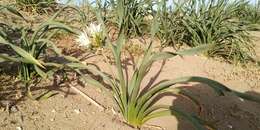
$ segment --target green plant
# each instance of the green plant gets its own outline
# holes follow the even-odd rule
[[[249,3],[245,5],[243,9],[238,15],[239,19],[243,21],[249,26],[249,30],[257,30],[259,29],[260,19],[260,2],[257,0],[255,0],[253,5],[248,2]]]
[[[46,13],[49,11],[45,10],[48,8],[49,10],[55,3],[56,5],[56,1],[54,0],[16,0],[16,3],[19,7],[28,11],[32,11],[41,12],[45,11]]]
[[[205,3],[205,1],[198,1],[192,0],[188,5],[188,7],[185,7],[185,16],[183,20],[183,23],[186,29],[185,42],[186,43],[191,46],[197,46],[203,44],[213,44],[215,45],[212,49],[208,51],[207,55],[212,56],[217,56],[222,57],[228,61],[235,63],[240,62],[245,63],[249,61],[255,61],[251,58],[254,56],[252,45],[246,30],[246,27],[240,22],[235,20],[234,16],[240,9],[242,3],[240,1],[236,2],[229,3],[229,1],[223,0],[212,0],[208,3]]]
[[[165,41],[166,45],[169,45],[169,43],[174,43],[170,45],[176,46],[179,45],[175,43],[187,44],[188,46],[195,47],[204,44],[211,44],[215,45],[205,54],[211,57],[220,57],[231,63],[246,63],[251,61],[255,62],[254,58],[254,52],[253,45],[250,40],[247,28],[242,21],[237,20],[236,14],[241,11],[243,7],[247,4],[245,1],[233,1],[231,2],[227,0],[211,0],[207,1],[203,0],[187,0],[186,2],[180,3],[174,3],[172,8],[168,8],[164,7],[163,12],[161,16],[161,35],[161,39]]]
[[[160,12],[156,12],[161,14],[158,17],[160,21],[160,27],[159,31],[157,35],[160,40],[163,47],[167,46],[171,46],[175,47],[179,45],[182,45],[183,43],[182,39],[184,38],[185,32],[185,27],[181,25],[182,20],[184,16],[182,12],[182,4],[178,3],[173,3],[174,7],[167,7],[167,4],[165,0],[164,0],[161,7],[162,7]]]
[[[145,33],[144,29],[148,27],[147,22],[144,21],[144,17],[150,14],[152,1],[150,0],[109,0],[105,2],[105,5],[100,4],[101,2],[99,1],[97,2],[98,6],[106,15],[103,15],[106,22],[111,23],[115,25],[120,29],[123,29],[125,34],[128,36],[129,35],[141,35]]]
[[[114,56],[116,69],[116,76],[114,75],[111,77],[98,70],[94,68],[89,68],[85,67],[92,73],[100,75],[107,84],[111,87],[112,91],[115,101],[121,112],[126,122],[130,125],[134,127],[141,127],[144,123],[153,118],[164,116],[173,115],[184,118],[192,122],[196,129],[200,130],[204,129],[202,124],[205,122],[198,118],[193,115],[190,115],[181,110],[174,107],[175,106],[161,105],[155,105],[156,100],[161,94],[168,93],[172,93],[178,95],[182,95],[195,102],[200,108],[199,102],[194,99],[192,95],[185,89],[180,87],[174,89],[172,86],[189,82],[198,82],[208,84],[218,95],[223,96],[227,92],[234,93],[234,94],[246,99],[258,102],[260,103],[260,99],[253,97],[249,95],[238,92],[231,90],[225,86],[215,81],[206,78],[200,77],[182,77],[172,80],[166,80],[162,81],[157,84],[148,87],[148,89],[142,89],[141,84],[144,78],[147,74],[153,63],[160,60],[165,60],[173,57],[179,55],[190,55],[207,50],[210,45],[205,45],[194,48],[189,50],[181,51],[175,53],[169,52],[153,52],[150,44],[140,61],[135,70],[132,76],[131,76],[124,72],[123,64],[121,60],[121,50],[125,42],[125,39],[123,35],[120,36],[115,44],[109,44]],[[97,86],[104,87],[102,84],[94,80],[87,79],[86,81],[92,85]]]
[[[135,70],[129,81],[125,77],[123,73],[123,69],[121,59],[121,48],[124,42],[123,38],[121,37],[117,44],[119,46],[111,45],[111,46],[115,60],[117,69],[117,77],[109,79],[111,87],[113,91],[115,100],[117,104],[120,109],[123,116],[127,122],[129,124],[134,127],[139,127],[143,124],[150,119],[166,115],[171,115],[173,114],[177,116],[182,116],[186,118],[192,122],[197,128],[202,128],[199,124],[193,117],[186,114],[179,110],[169,106],[157,106],[153,104],[154,99],[160,94],[168,92],[172,92],[177,94],[181,92],[177,89],[169,89],[172,84],[178,83],[173,81],[172,83],[168,82],[162,82],[154,86],[150,86],[150,88],[146,91],[141,89],[141,84],[143,79],[148,72],[150,67],[151,67],[152,63],[158,60],[163,60],[177,55],[188,54],[192,54],[194,50],[185,51],[181,52],[173,53],[169,53],[165,52],[155,53],[151,51],[151,45],[149,46],[144,55],[143,59]]]
[[[19,76],[21,80],[25,83],[27,95],[32,98],[30,90],[30,85],[35,77],[39,76],[43,78],[47,78],[49,73],[53,70],[49,67],[62,68],[65,66],[69,68],[69,64],[70,63],[78,62],[78,60],[72,57],[68,56],[64,56],[51,40],[54,35],[60,30],[64,30],[71,33],[78,34],[72,28],[62,23],[55,20],[58,15],[67,8],[71,8],[68,6],[64,6],[66,7],[61,8],[58,12],[49,19],[38,26],[35,30],[31,28],[23,28],[25,27],[15,28],[10,27],[4,24],[0,24],[0,44],[3,45],[2,47],[10,48],[12,50],[9,52],[5,52],[0,54],[0,60],[1,62],[5,61],[9,62],[18,63],[19,71]],[[69,63],[66,63],[62,64],[50,62],[48,58],[50,57],[48,53],[49,50],[53,51],[56,54],[65,58]],[[12,35],[14,32],[18,32],[17,36]],[[79,11],[75,7],[74,10]],[[21,15],[14,11],[13,11],[16,14]]]
[[[201,108],[199,102],[185,89],[181,87],[173,87],[174,85],[181,84],[189,82],[198,82],[206,84],[215,91],[218,95],[222,96],[228,92],[233,93],[238,96],[242,98],[258,102],[260,103],[260,99],[253,97],[249,95],[234,91],[219,83],[210,79],[201,77],[182,77],[172,80],[165,80],[161,81],[155,85],[149,86],[145,89],[141,89],[141,85],[145,77],[149,71],[153,63],[160,60],[166,60],[173,57],[180,55],[180,56],[197,54],[206,51],[214,45],[208,44],[198,46],[189,50],[179,51],[175,53],[169,52],[156,52],[152,51],[152,42],[148,45],[143,55],[143,56],[135,67],[133,74],[131,75],[124,70],[123,66],[123,62],[121,60],[122,50],[127,39],[124,35],[124,31],[120,30],[118,39],[115,43],[111,43],[107,38],[108,44],[113,54],[116,70],[116,74],[112,73],[112,77],[95,68],[92,68],[82,65],[82,68],[86,69],[93,74],[101,76],[105,82],[110,87],[112,91],[113,97],[121,113],[127,123],[132,126],[139,128],[150,119],[162,116],[175,115],[175,116],[184,118],[190,121],[194,125],[196,129],[201,130],[205,129],[203,126],[205,122],[193,115],[190,115],[180,109],[175,108],[174,106],[164,105],[158,105],[154,104],[159,100],[155,100],[162,94],[169,93],[169,92],[177,95],[182,95],[186,97],[192,101],[196,104]],[[158,19],[157,18],[159,14],[154,18],[151,30],[151,34],[152,40],[159,29]],[[85,81],[90,84],[94,86],[104,87],[101,81],[97,81],[89,78],[90,77],[85,77]],[[97,17],[102,24],[104,29],[102,30],[106,30],[106,28],[101,16],[101,13],[99,12]]]

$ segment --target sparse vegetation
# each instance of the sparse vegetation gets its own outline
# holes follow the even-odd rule
[[[254,0],[253,4],[249,4],[251,3],[246,4],[242,9],[243,10],[239,12],[238,15],[241,21],[245,22],[243,23],[249,26],[248,29],[251,30],[259,30],[260,18],[260,2],[258,0]]]
[[[250,61],[254,61],[254,54],[253,45],[250,41],[248,32],[245,25],[243,25],[243,22],[236,20],[236,16],[237,12],[240,12],[242,7],[247,3],[243,1],[236,1],[232,2],[225,0],[211,0],[207,2],[203,0],[190,0],[183,3],[178,3],[174,4],[174,8],[172,11],[164,7],[165,12],[162,16],[162,23],[161,39],[165,39],[163,44],[169,45],[176,46],[181,43],[192,47],[204,44],[214,44],[215,46],[210,49],[206,54],[211,57],[222,57],[227,61],[233,63],[246,63]],[[169,36],[167,37],[162,37],[163,36]]]
[[[14,5],[0,5],[0,19],[4,19],[0,24],[0,63],[10,63],[15,65],[17,71],[13,74],[24,84],[26,93],[29,98],[35,99],[31,92],[31,87],[34,87],[34,82],[38,79],[48,79],[53,80],[54,75],[59,71],[64,75],[68,72],[72,72],[74,77],[71,79],[83,83],[98,87],[112,95],[120,114],[124,118],[124,122],[135,128],[140,128],[150,120],[156,118],[164,116],[174,116],[188,120],[196,130],[203,130],[210,127],[215,124],[209,123],[198,114],[191,114],[173,105],[160,105],[159,99],[169,93],[175,96],[181,96],[195,104],[201,113],[204,106],[200,104],[200,102],[184,84],[191,83],[202,83],[216,94],[213,96],[220,97],[229,94],[244,102],[244,100],[260,103],[260,99],[250,94],[243,93],[233,90],[226,86],[216,81],[206,77],[194,76],[187,76],[170,79],[162,80],[157,83],[152,80],[144,87],[144,81],[154,63],[162,61],[166,61],[172,58],[203,54],[210,57],[219,57],[232,64],[243,63],[241,64],[256,63],[254,48],[248,31],[255,30],[260,21],[259,2],[254,5],[245,0],[234,1],[222,0],[198,0],[174,1],[169,6],[166,0],[159,1],[153,0],[111,0],[103,1],[97,0],[94,4],[82,6],[81,8],[87,8],[88,17],[79,8],[65,5],[60,5],[54,0],[16,0]],[[73,34],[68,36],[74,39],[73,44],[77,47],[76,54],[67,55],[63,54],[62,48],[57,48],[57,34],[62,40],[64,34]],[[23,15],[24,11],[28,14],[36,12],[49,18],[42,22],[34,23],[34,18],[28,18]],[[85,60],[90,57],[87,52],[94,56],[100,56],[99,62],[106,62],[107,66],[99,66],[95,64],[87,64]],[[17,22],[4,22],[9,14],[17,18],[16,20],[22,21],[31,24],[26,26]],[[128,44],[131,39],[137,37],[149,42],[142,45],[132,44]],[[71,10],[67,11],[68,7],[77,12],[76,14],[81,16],[81,20],[75,20]],[[163,51],[163,47],[170,47],[175,47],[176,51]],[[137,57],[138,62],[134,61],[130,64],[123,61],[123,59],[135,59]],[[109,35],[111,27],[117,33],[114,38]],[[104,51],[105,49],[112,53],[112,58],[108,58]],[[154,48],[155,42],[159,39],[161,47]],[[129,56],[124,53],[124,50],[137,54]],[[127,66],[133,65],[133,72],[127,70]],[[189,49],[179,50],[183,45],[189,46]],[[94,54],[90,49],[98,50],[100,52]],[[108,74],[102,67],[111,69]],[[47,96],[42,95],[39,97],[48,97],[52,95],[47,92]],[[59,9],[48,13],[48,9]],[[71,85],[69,79],[66,84]],[[71,44],[66,49],[70,50]],[[0,67],[0,72],[4,70]],[[66,18],[70,18],[67,22]],[[79,109],[76,113],[80,113]]]
[[[48,13],[50,11],[55,11],[56,4],[56,0],[16,0],[16,4],[19,5],[17,6],[23,10],[31,12],[43,13],[42,12]]]
[[[118,29],[122,29],[126,35],[127,36],[135,35],[140,36],[147,32],[146,31],[149,24],[144,21],[145,16],[147,16],[152,13],[151,12],[152,1],[148,0],[121,0],[108,0],[110,1],[106,1],[104,7],[100,4],[98,4],[99,8],[106,12],[104,18],[108,23],[112,23],[113,25],[118,27]]]
[[[51,69],[47,70],[45,68],[54,67],[59,67],[64,65],[48,61],[51,56],[47,56],[47,50],[52,50],[56,55],[63,56],[61,52],[51,40],[56,33],[61,30],[64,30],[71,33],[77,34],[77,32],[70,27],[62,23],[55,20],[56,18],[64,9],[59,10],[53,17],[39,25],[35,30],[31,28],[25,28],[21,26],[18,28],[12,28],[12,27],[1,22],[0,38],[0,42],[1,46],[6,48],[10,47],[11,51],[0,54],[1,62],[6,61],[11,62],[18,63],[19,77],[25,84],[28,96],[32,98],[30,90],[31,84],[33,80],[36,76],[41,76],[43,79],[48,77],[47,71],[51,73]],[[9,7],[7,7],[8,10],[21,17],[23,16],[15,10]],[[64,56],[65,59],[75,62],[77,60],[72,57]],[[66,8],[68,7],[63,7]]]

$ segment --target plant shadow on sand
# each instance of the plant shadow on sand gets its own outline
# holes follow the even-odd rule
[[[191,85],[187,85],[184,87],[194,99],[199,102],[195,103],[191,99],[186,97],[182,95],[176,95],[171,93],[167,93],[159,96],[156,100],[160,103],[165,104],[169,104],[169,102],[172,102],[172,107],[176,108],[193,116],[199,117],[204,124],[205,129],[212,130],[212,129],[217,130],[260,130],[260,105],[259,103],[243,99],[231,93],[227,93],[223,96],[217,95],[211,88],[207,88],[205,84],[193,84]],[[173,114],[176,118],[177,122],[176,126],[177,130],[196,130],[192,124],[186,119],[181,117],[177,117]],[[153,120],[152,124],[154,123],[159,126],[161,125],[166,126],[166,130],[172,129],[174,123],[169,121],[170,117],[168,118],[161,118],[161,120]],[[255,97],[260,98],[260,94],[256,92],[252,91],[245,92],[245,93]]]
[[[243,99],[230,92],[225,92],[223,96],[219,96],[213,89],[209,87],[205,84],[199,83],[189,83],[173,86],[171,87],[175,87],[184,88],[192,97],[192,98],[196,100],[196,103],[189,98],[185,96],[181,95],[176,95],[172,93],[168,93],[160,95],[154,101],[154,103],[159,104],[164,104],[169,105],[170,103],[173,107],[183,111],[190,115],[195,116],[201,119],[205,126],[205,129],[226,130],[260,130],[260,103],[255,102]],[[160,66],[156,66],[156,72],[151,72],[154,74],[148,76],[149,78],[144,86],[141,94],[143,94],[149,89],[151,85],[156,83],[157,79],[160,79],[160,74],[161,74],[166,63],[167,62],[163,61]],[[191,130],[195,129],[190,122],[181,117],[176,117],[178,123],[176,128],[179,130]],[[152,122],[148,122],[148,124],[154,124],[160,126],[170,126],[165,130],[171,130],[173,126],[169,120],[166,120],[170,118],[161,118],[158,120],[153,118]],[[254,91],[246,91],[244,93],[257,98],[260,99],[260,94]],[[131,60],[126,62],[124,68],[127,73],[128,71],[129,65],[135,68],[130,62],[135,63]],[[160,101],[157,103],[155,102]]]
[[[53,96],[60,93],[64,93],[64,97],[68,97],[70,95],[76,95],[76,93],[72,91],[68,84],[72,82],[77,82],[78,85],[84,87],[85,85],[79,78],[73,70],[65,70],[61,69],[61,70],[56,71],[54,75],[49,79],[35,78],[31,81],[33,81],[31,89],[32,94],[38,98],[40,98],[49,92],[53,93]],[[0,77],[1,84],[0,89],[0,107],[5,107],[6,102],[11,105],[15,105],[22,101],[26,101],[27,97],[25,93],[25,87],[22,81],[16,78],[19,67],[19,64],[7,62],[0,62],[0,73],[2,74]],[[58,47],[62,49],[63,54],[72,56],[77,58],[82,61],[86,61],[90,58],[96,56],[91,53],[82,52],[84,51],[78,47],[73,43],[73,39],[66,37],[65,41],[61,40],[57,42]],[[43,59],[49,61],[54,61],[57,63],[64,64],[68,62],[67,60],[62,57],[56,56],[48,57],[48,59]],[[0,53],[7,53],[11,55],[14,54],[12,50],[6,46],[0,45]],[[98,76],[92,74],[86,70],[83,70],[82,73],[89,75],[93,78],[97,80],[103,80]],[[100,68],[94,64],[88,63],[90,64],[100,70]],[[65,73],[67,77],[63,77]]]
[[[42,97],[48,94],[49,92],[52,93],[50,97],[54,96],[58,94],[63,94],[65,98],[69,96],[77,95],[78,94],[74,91],[70,89],[72,88],[68,85],[72,83],[75,84],[75,83],[81,87],[84,88],[86,84],[80,78],[73,70],[62,70],[62,69],[55,72],[52,78],[49,79],[35,78],[32,80],[31,89],[32,94],[37,98],[34,99],[38,100]],[[17,74],[16,75],[18,67],[17,64],[11,64],[3,62],[1,63],[0,64],[0,72],[5,75],[0,76],[1,85],[0,90],[0,107],[6,107],[6,102],[10,105],[9,107],[16,105],[20,102],[25,101],[29,98],[26,95],[26,89],[23,83],[23,82],[16,78]],[[82,70],[81,72],[86,75],[87,75],[100,82],[107,88],[105,89],[110,89],[108,85],[104,82],[103,82],[101,77],[91,73],[87,70]],[[59,63],[64,63],[68,62],[63,58],[61,57],[51,57],[47,60],[54,60],[58,62]],[[89,54],[84,56],[81,60],[84,59],[85,60],[88,58],[94,56]],[[94,64],[90,63],[87,64],[90,65],[94,66],[99,70],[101,69],[100,68]],[[64,78],[64,74],[66,75]]]
[[[14,81],[16,80],[12,77],[7,77],[3,80],[2,78],[1,81],[3,83],[0,91],[0,106],[5,107],[5,103],[2,102],[7,102],[11,105],[15,105],[22,101],[23,101],[27,100],[27,96],[25,94],[25,88],[24,84],[20,81]],[[70,88],[66,89],[63,89],[67,86],[63,85],[59,85],[57,82],[57,80],[52,81],[54,82],[44,81],[34,82],[31,91],[33,95],[39,98],[43,96],[49,92],[51,92],[53,93],[52,97],[53,96],[59,93],[65,93],[66,96],[71,95],[76,95],[76,93],[71,92]]]

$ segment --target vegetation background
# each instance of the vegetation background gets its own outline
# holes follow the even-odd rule
[[[0,2],[0,76],[1,82],[0,93],[1,121],[0,128],[7,129],[36,129],[40,127],[46,129],[139,129],[200,129],[236,129],[240,130],[249,129],[258,130],[260,126],[259,105],[260,100],[259,95],[260,72],[259,65],[259,44],[260,4],[249,4],[253,1],[201,0],[193,0],[169,4],[165,1],[135,0],[97,1],[91,5],[86,0],[82,6],[80,1],[72,1],[81,7],[74,4],[59,4],[52,0],[16,0],[7,2]]]

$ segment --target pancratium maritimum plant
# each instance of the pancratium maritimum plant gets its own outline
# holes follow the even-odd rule
[[[185,87],[181,87],[180,85],[191,82],[195,82],[205,84],[216,92],[219,96],[223,96],[227,93],[232,93],[241,98],[257,102],[260,102],[260,98],[253,97],[247,94],[241,93],[230,89],[224,85],[216,81],[207,78],[195,76],[189,76],[163,80],[155,84],[148,84],[144,90],[142,85],[150,69],[155,62],[167,60],[174,57],[179,56],[192,55],[206,52],[214,46],[214,44],[208,44],[202,45],[186,50],[174,52],[158,51],[160,52],[153,51],[153,39],[147,46],[143,55],[135,65],[134,72],[128,74],[126,65],[122,60],[123,55],[122,50],[127,42],[128,40],[123,28],[120,28],[119,34],[117,40],[113,42],[107,37],[107,43],[113,55],[114,64],[108,64],[110,68],[115,65],[115,75],[113,71],[111,76],[96,68],[82,67],[88,69],[89,72],[102,77],[103,81],[98,81],[94,79],[89,79],[89,77],[85,77],[87,83],[91,85],[106,88],[107,85],[111,89],[111,93],[125,122],[130,125],[136,128],[140,128],[148,121],[154,118],[173,115],[179,118],[184,118],[191,122],[196,130],[206,130],[205,126],[209,127],[206,121],[204,121],[195,115],[189,114],[181,109],[171,105],[158,104],[158,99],[161,99],[163,95],[171,93],[175,95],[179,95],[188,99],[198,106],[200,112],[202,111],[202,107],[199,102],[194,97],[192,93]],[[159,30],[160,25],[157,18],[160,13],[158,13],[153,20],[151,28],[151,39],[155,38],[156,34]],[[107,29],[101,16],[101,10],[97,15],[100,22],[105,30]],[[157,11],[161,11],[159,7]]]
[[[101,25],[99,24],[97,25],[93,23],[91,23],[88,27],[81,32],[76,40],[79,44],[79,46],[84,46],[88,48],[97,48],[101,47],[103,42],[102,41],[102,32]]]
[[[62,51],[57,47],[53,41],[56,34],[60,31],[65,31],[72,34],[77,34],[77,32],[71,27],[57,20],[58,16],[67,9],[71,9],[77,12],[82,16],[80,20],[85,21],[85,15],[77,8],[72,7],[67,5],[62,8],[50,18],[44,22],[43,22],[34,28],[28,27],[21,25],[17,25],[13,23],[16,26],[4,24],[1,20],[0,23],[0,48],[9,48],[11,51],[4,51],[0,53],[0,63],[8,63],[15,64],[18,71],[19,72],[15,72],[20,81],[24,84],[25,90],[24,94],[26,94],[29,98],[39,100],[52,96],[52,92],[48,90],[48,91],[42,95],[38,97],[34,97],[31,91],[31,87],[36,87],[35,83],[42,79],[53,79],[54,74],[59,70],[77,71],[77,66],[79,62],[76,58],[62,54]],[[5,12],[1,11],[6,10],[26,20],[18,11],[13,8],[8,6],[4,6],[0,5],[0,15]],[[66,59],[66,63],[61,63],[56,60],[51,60],[50,56],[51,57],[61,57]],[[14,37],[8,34],[14,33],[15,32],[20,35]]]

